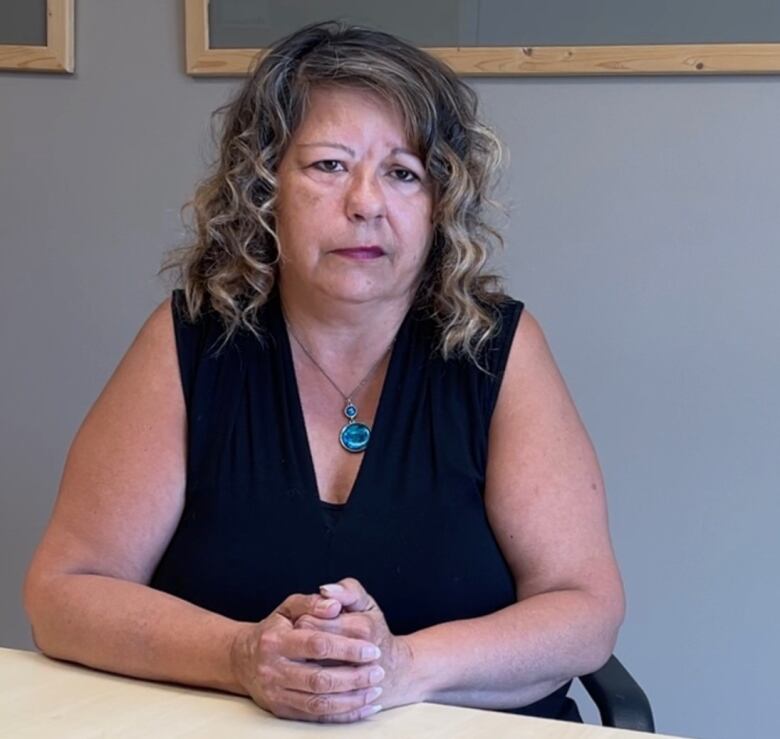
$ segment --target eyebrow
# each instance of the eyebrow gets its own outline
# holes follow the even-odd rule
[[[314,142],[310,142],[297,145],[302,148],[313,147],[328,147],[340,149],[348,153],[350,156],[355,157],[356,155],[355,151],[346,145],[335,142],[321,141]],[[402,147],[394,147],[390,153],[392,155],[405,154],[415,158],[419,159],[418,155],[409,149]]]

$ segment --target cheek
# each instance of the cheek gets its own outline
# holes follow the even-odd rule
[[[284,180],[284,184],[280,184],[277,196],[277,211],[281,214],[294,218],[300,214],[303,205],[307,208],[317,206],[323,199],[323,193],[309,183],[302,177],[287,175]]]
[[[322,192],[314,188],[301,188],[296,199],[296,203],[299,205],[304,204],[308,207],[316,207],[326,199]]]
[[[418,211],[415,215],[415,219],[409,231],[409,235],[413,240],[416,245],[422,245],[422,248],[426,251],[431,242],[433,233],[433,226],[430,219],[430,213],[426,212],[421,215]]]
[[[399,203],[396,212],[399,216],[405,238],[410,243],[418,244],[422,242],[428,243],[433,231],[432,219],[433,215],[432,207],[425,197],[411,202]]]
[[[298,188],[293,198],[287,193],[280,192],[277,209],[277,231],[280,237],[301,236],[307,235],[313,231],[321,231],[323,219],[322,211],[324,199],[322,195]]]

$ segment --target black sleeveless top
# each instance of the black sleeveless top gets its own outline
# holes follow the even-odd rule
[[[490,375],[465,359],[443,360],[436,352],[433,322],[414,309],[406,315],[394,343],[368,446],[350,496],[344,505],[325,504],[319,499],[287,333],[276,293],[261,311],[262,340],[241,331],[222,347],[222,325],[216,313],[208,311],[194,324],[185,319],[183,292],[176,290],[172,301],[176,343],[187,413],[187,480],[184,510],[176,530],[150,581],[152,586],[235,620],[261,621],[291,593],[316,593],[320,585],[349,576],[357,578],[382,608],[391,632],[401,636],[441,622],[487,615],[517,601],[513,577],[490,528],[483,503],[489,426],[511,342],[523,305],[509,299],[500,308],[500,329],[483,357]],[[519,712],[561,719],[570,708],[565,687]]]

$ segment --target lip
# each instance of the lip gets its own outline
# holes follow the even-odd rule
[[[370,260],[382,257],[385,253],[381,247],[374,245],[367,245],[365,246],[360,246],[334,250],[333,253],[346,258],[360,260]]]

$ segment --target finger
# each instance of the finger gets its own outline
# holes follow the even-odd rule
[[[339,601],[344,610],[351,611],[365,611],[370,610],[376,607],[376,602],[367,592],[360,582],[354,578],[345,578],[336,583],[331,583],[320,586],[320,592],[323,597]]]
[[[320,717],[316,720],[321,723],[329,724],[350,723],[369,718],[383,709],[381,705],[372,703],[359,709],[342,714]]]
[[[305,719],[327,722],[342,722],[362,718],[364,713],[370,715],[376,712],[376,707],[371,707],[383,691],[380,686],[342,693],[326,694],[314,694],[303,692],[287,690],[280,695],[280,701],[284,702],[291,710],[300,712]],[[367,711],[361,710],[367,708],[372,710]]]
[[[378,665],[323,667],[315,663],[290,663],[284,667],[283,684],[288,689],[304,693],[319,694],[343,693],[379,685],[385,677],[385,670]]]
[[[370,704],[345,713],[326,716],[315,717],[310,714],[306,714],[298,710],[290,708],[286,706],[274,709],[273,713],[278,717],[288,719],[292,719],[306,721],[317,721],[318,723],[335,724],[356,722],[370,717],[382,710],[382,705]]]
[[[285,634],[282,652],[285,657],[292,660],[332,660],[357,664],[364,664],[381,658],[381,652],[377,646],[369,641],[360,639],[355,639],[336,634],[330,634],[318,630],[300,629],[294,629]]]
[[[315,594],[304,595],[300,594],[294,594],[285,599],[277,608],[275,612],[280,614],[289,620],[293,622],[305,614],[316,615],[322,618],[331,618],[337,616],[341,611],[342,606],[338,600]]]
[[[360,639],[375,643],[373,625],[366,615],[358,613],[345,613],[333,619],[321,619],[314,616],[306,615],[299,618],[292,626],[296,629],[306,629],[322,631],[333,634],[338,634],[355,639]]]

